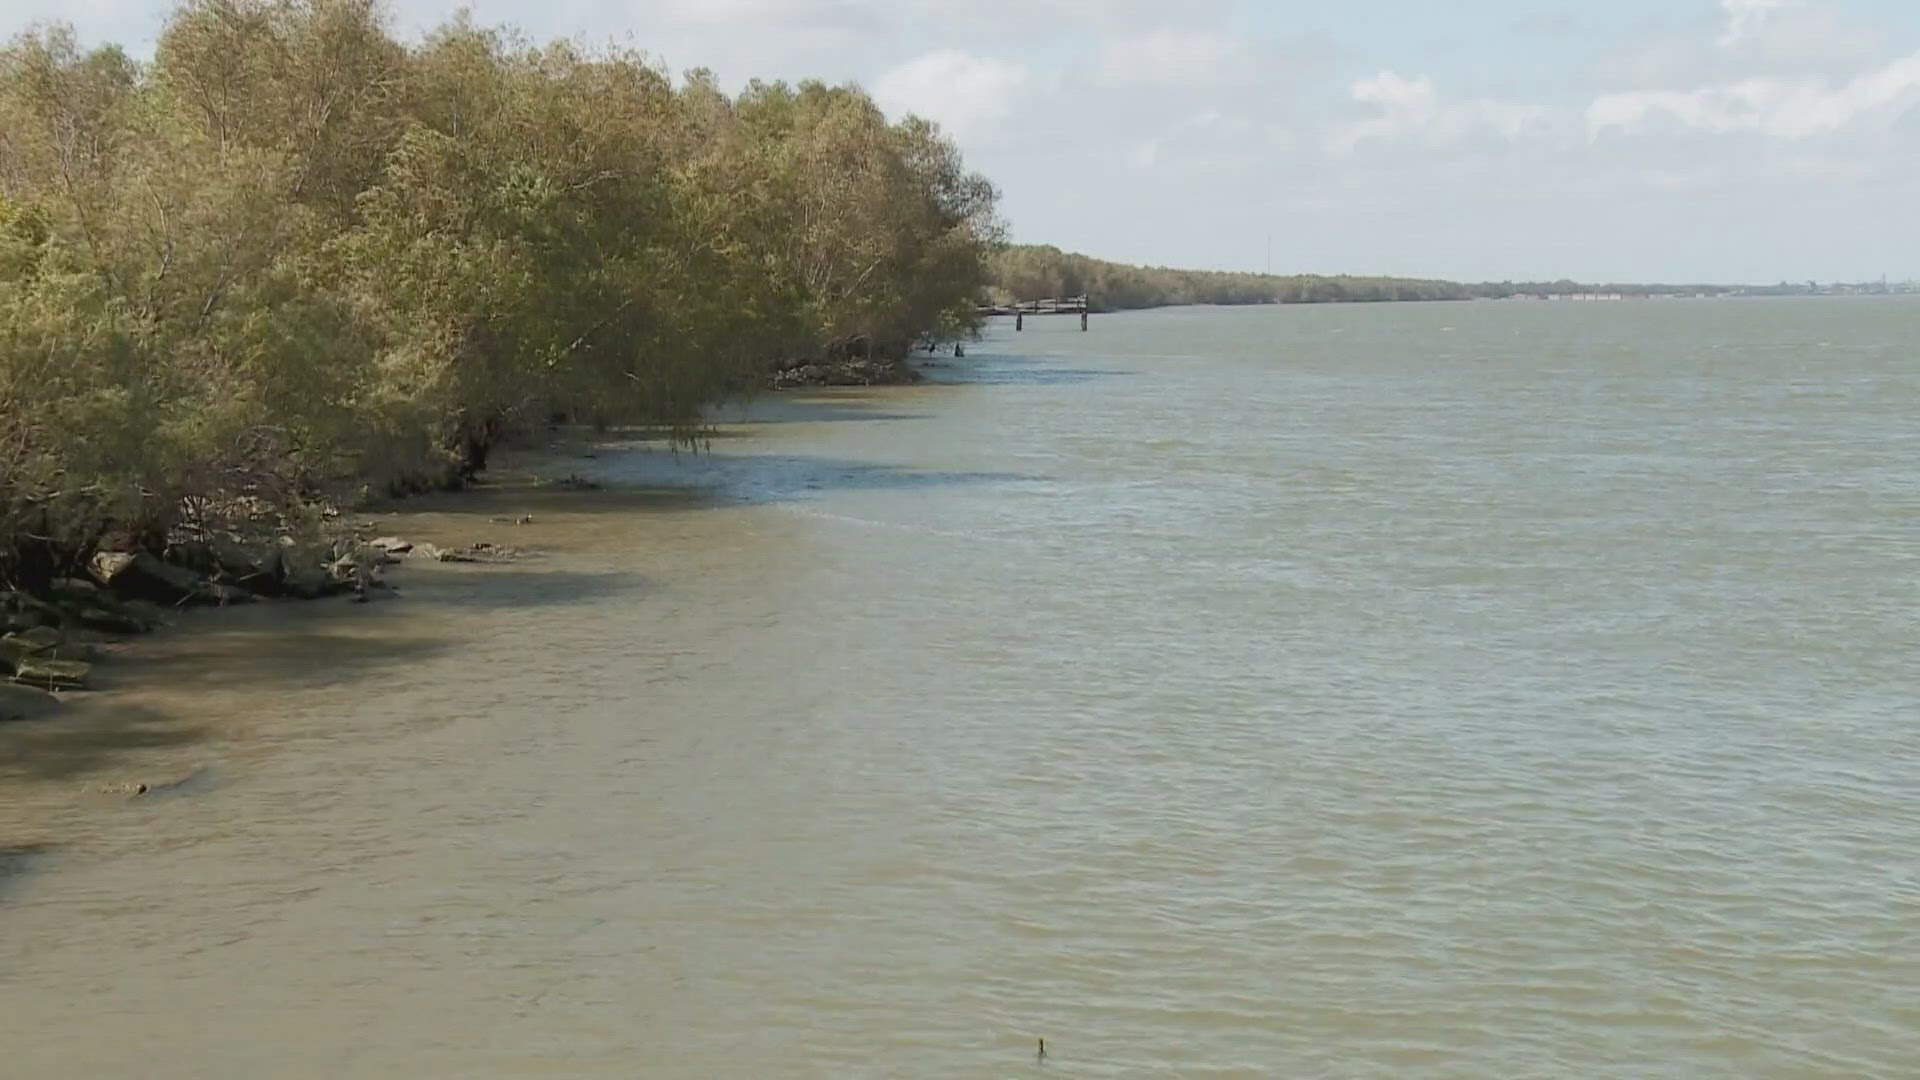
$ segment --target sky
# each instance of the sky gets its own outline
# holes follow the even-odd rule
[[[470,0],[476,22],[514,25],[533,38],[565,37],[643,49],[671,71],[708,67],[730,88],[757,77],[859,82],[895,116],[913,111],[940,122],[977,170],[996,181],[1012,237],[1121,261],[1198,268],[1407,275],[1479,280],[1755,282],[1920,279],[1920,0],[1366,0]],[[149,53],[171,0],[3,0],[0,35],[46,19],[71,22],[84,40]],[[446,0],[390,0],[393,25],[402,38],[416,36],[456,10]]]

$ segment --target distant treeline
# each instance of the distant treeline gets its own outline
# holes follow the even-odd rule
[[[190,0],[171,14],[149,63],[113,47],[83,50],[66,27],[33,30],[0,50],[0,585],[42,586],[111,536],[156,546],[186,518],[225,506],[296,505],[329,496],[426,487],[480,469],[501,434],[560,415],[693,429],[705,404],[810,357],[901,355],[918,339],[961,336],[973,326],[998,234],[993,186],[965,169],[952,143],[917,118],[891,123],[859,89],[757,82],[732,97],[699,71],[676,83],[638,53],[536,44],[458,19],[411,45],[390,35],[378,0]]]
[[[1453,282],[1398,278],[1309,275],[1286,276],[1132,266],[1096,259],[1047,246],[1012,245],[999,252],[993,260],[995,298],[1006,301],[1086,295],[1093,310],[1123,310],[1187,304],[1237,305],[1350,301],[1466,300],[1474,295],[1467,287]]]
[[[1570,281],[1464,283],[1440,280],[1338,275],[1281,275],[1143,267],[1104,261],[1046,246],[1014,245],[1003,248],[993,259],[993,291],[996,302],[1005,303],[1054,297],[1087,296],[1093,310],[1124,310],[1188,304],[1237,305],[1288,303],[1431,301],[1591,295],[1615,295],[1632,297],[1798,293],[1808,291],[1792,285],[1757,287],[1715,285],[1589,284]]]

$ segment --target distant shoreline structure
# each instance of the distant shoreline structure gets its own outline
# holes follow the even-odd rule
[[[1250,305],[1349,302],[1512,300],[1588,302],[1652,299],[1812,296],[1920,295],[1920,281],[1855,283],[1781,282],[1775,285],[1729,284],[1638,284],[1555,281],[1454,282],[1449,280],[1345,275],[1294,275],[1225,271],[1186,270],[1115,263],[1047,246],[1011,245],[994,257],[991,295],[982,313],[1011,314],[1024,307],[1031,314],[1037,302],[1055,303],[1054,298],[1079,298],[1084,310],[1099,312],[1185,305]]]

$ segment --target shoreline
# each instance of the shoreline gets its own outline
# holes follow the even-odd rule
[[[769,377],[766,387],[771,392],[828,387],[881,386],[913,385],[926,380],[926,375],[907,357],[894,360],[870,360],[864,359],[810,362],[778,370]]]
[[[58,578],[51,596],[0,589],[0,723],[38,718],[57,710],[64,695],[95,693],[94,669],[172,627],[186,612],[258,604],[275,607],[329,600],[358,604],[396,598],[400,588],[386,580],[386,570],[433,562],[504,564],[535,554],[503,540],[534,519],[523,512],[489,515],[487,538],[422,538],[395,534],[390,522],[452,505],[480,508],[504,493],[597,492],[600,483],[580,476],[580,464],[608,452],[630,451],[669,437],[657,428],[620,426],[597,432],[588,425],[569,424],[546,428],[531,440],[501,445],[490,468],[459,488],[376,498],[351,509],[322,505],[321,522],[298,537],[288,521],[267,517],[179,534],[159,553],[146,549],[102,550],[80,577]],[[907,356],[894,359],[812,362],[780,370],[750,400],[777,400],[809,391],[911,386],[928,383],[929,376]],[[731,406],[714,406],[703,426],[723,427],[738,421],[714,419]]]
[[[295,543],[285,533],[237,545],[250,555],[275,545],[288,550],[287,565],[300,564],[304,587],[289,587],[286,580],[260,592],[243,589],[219,566],[201,576],[172,556],[124,553],[128,574],[141,577],[124,595],[99,580],[63,579],[67,599],[32,597],[0,590],[0,736],[21,725],[55,721],[75,705],[150,686],[126,677],[127,664],[155,645],[204,628],[186,624],[248,608],[298,621],[405,599],[406,574],[388,582],[388,570],[418,570],[436,563],[501,567],[540,557],[541,551],[514,542],[516,532],[539,520],[524,505],[562,495],[593,495],[602,486],[579,475],[579,465],[621,440],[613,431],[601,440],[578,428],[555,431],[536,443],[512,447],[477,481],[455,490],[373,500],[356,509],[332,512],[317,536]],[[462,515],[484,513],[484,528],[454,534],[444,528],[394,528],[450,511]],[[157,588],[176,588],[182,594],[169,604],[135,594]]]
[[[39,772],[31,758],[49,745],[70,748],[102,736],[108,745],[120,739],[114,713],[150,700],[167,700],[181,716],[192,714],[195,696],[230,679],[242,681],[258,654],[279,650],[275,642],[261,642],[225,656],[222,638],[244,627],[275,626],[278,635],[359,651],[354,634],[339,639],[330,632],[369,619],[386,628],[419,617],[405,602],[414,585],[447,584],[446,574],[502,572],[506,591],[517,590],[546,557],[569,547],[576,514],[684,503],[686,492],[645,484],[605,484],[593,477],[595,460],[668,451],[669,435],[658,428],[566,425],[543,430],[536,439],[503,448],[479,479],[459,489],[375,499],[353,510],[342,510],[327,523],[322,540],[376,554],[363,590],[344,583],[310,597],[262,596],[241,603],[198,603],[170,608],[138,600],[121,604],[147,613],[147,624],[137,631],[90,637],[82,643],[93,666],[83,686],[43,689],[0,675],[0,787]],[[159,758],[149,767],[136,752],[169,744],[144,735],[125,750],[110,745],[101,753],[114,763],[53,769],[104,793],[135,798],[177,782],[185,771]],[[897,383],[824,383],[756,393],[743,416],[739,402],[710,410],[703,424],[717,438],[763,413],[777,416],[842,399],[847,390],[928,384],[927,376],[909,364],[891,365],[912,375]],[[554,520],[564,519],[555,549],[543,542]],[[323,667],[339,662],[330,655],[302,658]]]

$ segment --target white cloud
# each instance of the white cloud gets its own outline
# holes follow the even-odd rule
[[[1716,43],[1724,58],[1737,63],[1759,63],[1775,69],[1833,72],[1855,67],[1882,52],[1876,35],[1842,20],[1832,7],[1808,5],[1797,0],[1722,0],[1727,27]]]
[[[1009,117],[1031,80],[1031,72],[1022,64],[946,49],[925,54],[881,75],[871,86],[876,99],[892,113],[911,112],[934,120],[962,139],[982,139],[991,134],[990,128]]]
[[[1793,0],[1721,0],[1721,6],[1726,15],[1726,27],[1718,43],[1724,48],[1735,48],[1758,33],[1773,14],[1794,6]]]
[[[1245,81],[1257,75],[1258,63],[1241,42],[1222,33],[1184,29],[1162,29],[1151,33],[1110,39],[1102,49],[1098,77],[1101,83],[1112,86],[1188,87]]]
[[[1715,134],[1748,133],[1781,139],[1801,139],[1857,127],[1889,127],[1920,103],[1920,52],[1838,84],[1816,78],[1792,80],[1755,78],[1689,90],[1645,90],[1604,95],[1593,100],[1585,116],[1590,139],[1613,133],[1635,135],[1666,131],[1691,131]]]
[[[1845,17],[1845,8],[1835,3],[1812,4],[1798,0],[1720,0],[1717,33],[1704,22],[1671,23],[1590,66],[1585,80],[1601,91],[1661,90],[1730,83],[1749,78],[1849,78],[1871,64],[1884,63],[1889,55],[1884,33]]]
[[[867,0],[664,0],[660,10],[670,22],[691,26],[738,27],[743,25],[782,30],[873,30],[883,25],[884,20],[878,8]]]
[[[1371,117],[1334,126],[1328,145],[1336,154],[1350,154],[1364,144],[1410,142],[1428,146],[1439,146],[1475,136],[1493,136],[1510,141],[1542,126],[1548,113],[1539,106],[1482,98],[1453,101],[1442,98],[1433,80],[1425,76],[1407,77],[1385,70],[1372,77],[1356,81],[1350,88],[1351,99],[1374,113]]]

